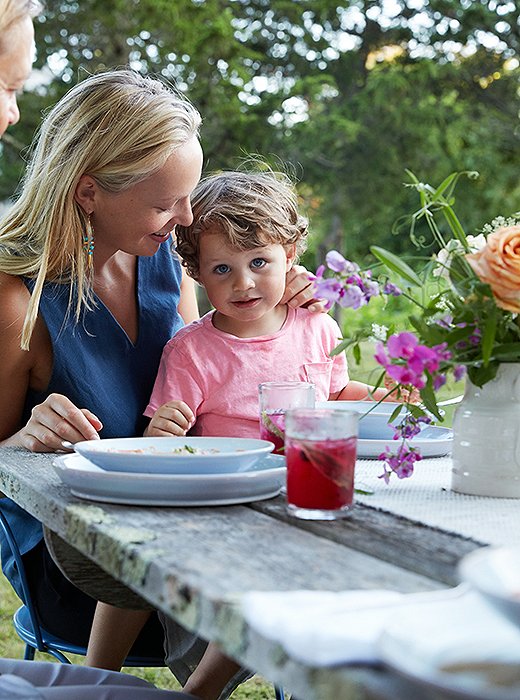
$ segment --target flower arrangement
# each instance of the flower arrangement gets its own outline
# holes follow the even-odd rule
[[[421,182],[408,170],[411,181],[407,186],[414,188],[420,199],[420,208],[409,216],[401,218],[393,228],[398,234],[406,224],[411,240],[422,254],[423,267],[419,271],[389,251],[375,246],[370,248],[383,272],[376,276],[373,270],[364,270],[335,251],[327,253],[326,261],[312,277],[316,295],[327,300],[328,308],[336,305],[358,309],[377,296],[383,296],[389,307],[394,297],[403,296],[409,299],[416,311],[410,317],[411,329],[379,328],[374,358],[382,370],[375,386],[391,381],[390,391],[396,392],[402,403],[390,418],[393,423],[402,410],[405,417],[395,429],[396,448],[379,455],[385,467],[381,476],[387,483],[392,473],[403,479],[412,475],[415,462],[421,459],[420,451],[407,442],[422,429],[420,424],[443,419],[435,395],[451,375],[456,382],[467,375],[474,384],[480,387],[495,377],[500,363],[520,361],[520,327],[518,321],[520,310],[520,213],[509,218],[497,217],[476,236],[466,234],[454,210],[454,190],[460,176],[479,177],[475,172],[453,173],[436,188]],[[351,346],[356,361],[361,357],[360,341],[375,337],[371,329],[365,329],[340,342],[335,354]],[[429,239],[417,235],[418,222],[425,222],[430,235]],[[433,245],[436,253],[423,254]],[[410,400],[419,393],[420,403]]]

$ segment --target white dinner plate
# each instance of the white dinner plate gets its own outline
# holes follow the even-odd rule
[[[246,471],[260,459],[271,452],[274,447],[273,443],[264,440],[226,437],[164,437],[162,438],[117,438],[77,442],[74,446],[75,451],[96,465],[110,471],[173,474],[203,474],[230,473]],[[186,448],[195,452],[188,452]]]
[[[476,593],[463,586],[449,591],[437,600],[413,604],[402,609],[386,624],[377,644],[379,655],[386,665],[409,680],[417,689],[417,697],[426,699],[516,700],[520,697],[520,630],[497,613]]]
[[[520,627],[520,548],[517,544],[508,546],[488,546],[477,549],[464,556],[459,562],[458,568],[461,579],[465,581],[481,594],[485,599],[512,622]]]
[[[451,429],[435,426],[427,426],[421,430],[421,432],[411,440],[408,441],[410,445],[419,449],[422,457],[434,457],[443,456],[451,453],[453,438],[453,433]],[[392,439],[377,440],[375,439],[358,439],[357,458],[377,458],[385,449],[388,446],[390,450],[394,450],[401,443]]]
[[[52,464],[61,479],[71,490],[74,495],[90,500],[119,504],[161,506],[211,506],[230,505],[266,499],[276,496],[285,482],[285,457],[276,455],[267,455],[245,472],[210,474],[154,474],[107,471],[92,463],[78,454],[68,454],[56,457]]]

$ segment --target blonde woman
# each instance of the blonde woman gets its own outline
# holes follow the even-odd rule
[[[160,82],[123,70],[92,76],[69,91],[44,119],[18,199],[0,225],[0,370],[0,436],[3,445],[19,445],[35,451],[62,450],[62,441],[143,434],[142,417],[163,347],[170,334],[197,315],[193,286],[184,286],[180,265],[170,246],[171,231],[177,223],[191,223],[190,194],[201,174],[202,153],[198,138],[200,118],[194,106]],[[53,563],[42,540],[42,525],[7,498],[1,504],[18,539],[44,627],[61,637],[86,646],[96,602],[67,582]],[[161,655],[163,641],[161,626],[154,615],[134,652]],[[2,568],[16,591],[20,591],[17,569],[6,550],[2,552]]]
[[[137,700],[158,700],[162,698],[187,698],[188,696],[167,691],[159,691],[137,677],[88,668],[51,663],[5,659],[0,659],[0,697],[33,700],[42,699],[53,700],[72,697],[82,700],[126,700],[131,697]],[[0,0],[0,137],[8,126],[17,122],[19,117],[15,94],[22,88],[30,70],[33,33],[31,18],[39,9],[37,3],[24,0]],[[7,316],[23,310],[23,304],[2,314],[2,325],[6,323]],[[2,274],[1,286],[2,294],[9,288],[8,277]],[[16,302],[16,294],[3,297],[7,303]],[[10,509],[8,499],[2,499],[2,508]],[[2,248],[2,254],[9,258],[9,248]],[[2,339],[5,331],[2,326]],[[1,552],[3,561],[5,552]]]

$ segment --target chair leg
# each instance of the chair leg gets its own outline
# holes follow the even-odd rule
[[[278,700],[285,700],[285,697],[283,688],[275,685],[274,687],[275,693],[275,699]]]
[[[24,660],[34,660],[35,655],[35,651],[36,651],[34,647],[26,643],[24,655]]]

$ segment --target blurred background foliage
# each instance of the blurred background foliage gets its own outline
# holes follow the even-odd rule
[[[127,64],[142,72],[161,75],[183,90],[203,114],[202,138],[206,171],[235,168],[250,154],[260,154],[275,167],[286,166],[298,180],[303,207],[310,219],[313,233],[310,249],[304,262],[313,270],[331,247],[363,263],[371,243],[402,253],[411,249],[407,235],[394,236],[391,232],[393,220],[417,207],[416,196],[404,187],[406,167],[422,180],[437,185],[453,170],[477,170],[481,175],[477,181],[460,181],[457,210],[469,233],[500,213],[506,215],[520,209],[520,185],[517,173],[520,152],[519,107],[519,78],[520,10],[515,2],[500,0],[333,0],[47,0],[43,14],[36,21],[37,72],[20,101],[24,119],[6,134],[0,177],[0,200],[11,196],[21,175],[28,146],[44,112],[73,84],[93,72]]]

